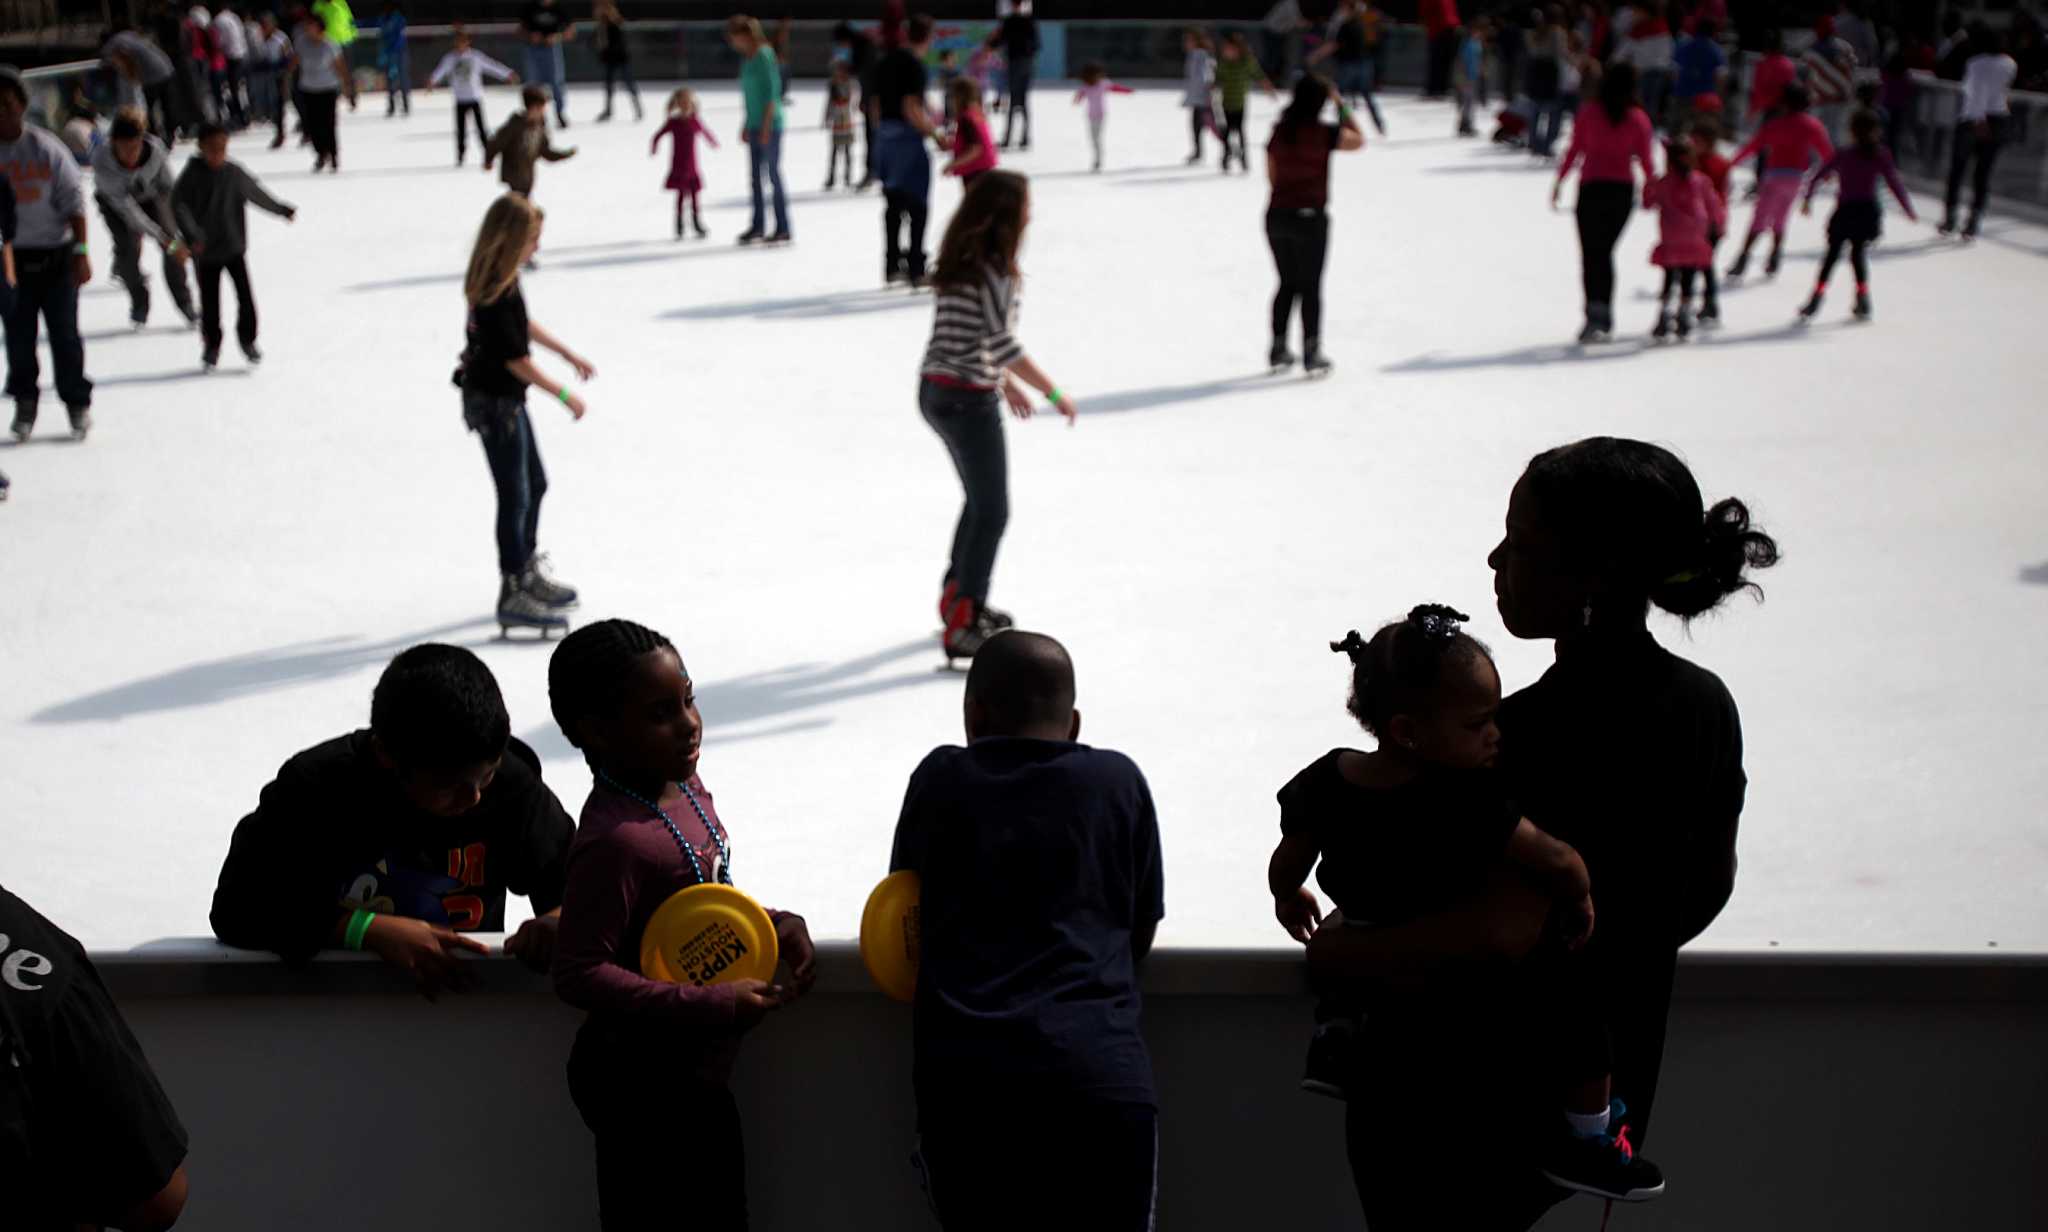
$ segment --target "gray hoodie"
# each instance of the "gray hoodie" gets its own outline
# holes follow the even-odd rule
[[[15,241],[20,249],[50,249],[70,246],[73,241],[70,220],[84,216],[82,177],[74,156],[58,137],[32,125],[25,125],[21,136],[11,141],[0,140],[0,176],[10,181],[17,204],[18,232]]]
[[[189,243],[204,249],[194,255],[202,264],[222,264],[246,254],[245,203],[252,203],[269,212],[289,219],[296,209],[271,197],[241,165],[230,160],[218,172],[209,167],[202,156],[194,155],[179,175],[174,191],[177,222]]]
[[[103,210],[124,222],[127,226],[168,246],[177,235],[171,204],[174,187],[167,148],[153,136],[144,135],[141,161],[132,170],[121,165],[110,142],[102,145],[93,153],[94,193]]]

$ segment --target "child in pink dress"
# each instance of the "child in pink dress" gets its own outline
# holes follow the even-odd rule
[[[1766,276],[1774,276],[1778,270],[1786,228],[1810,167],[1829,158],[1834,149],[1823,125],[1808,112],[1809,98],[1803,86],[1786,85],[1779,97],[1779,113],[1765,121],[1731,160],[1735,165],[1760,152],[1765,156],[1762,186],[1744,245],[1728,275],[1732,280],[1743,276],[1753,244],[1767,230],[1772,236],[1772,245],[1765,269]]]
[[[684,210],[687,201],[691,223],[698,238],[704,238],[708,233],[702,222],[697,199],[703,185],[697,164],[696,141],[700,136],[714,148],[718,146],[716,139],[699,118],[697,101],[691,89],[678,89],[669,99],[666,122],[655,133],[650,144],[650,156],[657,150],[663,136],[671,137],[671,165],[665,186],[676,193],[675,235],[679,240],[684,234]]]
[[[963,76],[954,80],[948,91],[956,116],[952,131],[951,149],[952,157],[943,169],[943,174],[960,176],[964,190],[970,188],[979,177],[997,166],[997,157],[990,130],[983,112],[980,87]]]
[[[1713,260],[1712,236],[1725,226],[1726,208],[1708,175],[1695,169],[1693,148],[1682,139],[1667,144],[1665,173],[1646,184],[1643,194],[1643,207],[1659,212],[1660,238],[1650,260],[1666,272],[1660,294],[1660,314],[1653,336],[1661,341],[1672,333],[1674,324],[1669,302],[1675,287],[1680,295],[1675,327],[1678,339],[1687,339],[1693,327],[1692,298],[1695,277],[1703,274]]]

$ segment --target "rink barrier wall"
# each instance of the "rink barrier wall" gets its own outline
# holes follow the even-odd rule
[[[568,1098],[563,1066],[580,1016],[554,998],[547,980],[502,957],[475,961],[476,987],[427,1004],[398,973],[366,955],[335,954],[298,969],[206,940],[170,940],[94,957],[192,1134],[190,1227],[229,1231],[357,1226],[552,1229],[594,1226],[591,1145]],[[2039,1180],[2048,1137],[2038,1118],[2048,1096],[2048,955],[1805,955],[1776,951],[1682,955],[1652,1154],[1672,1178],[1664,1200],[1615,1214],[1616,1229],[2048,1228],[2048,1193]],[[1147,961],[1145,1020],[1161,1101],[1161,1228],[1353,1230],[1362,1225],[1343,1159],[1341,1107],[1295,1087],[1312,1009],[1298,952],[1164,949]],[[733,1083],[745,1116],[753,1226],[766,1232],[935,1229],[907,1160],[914,1134],[908,1008],[873,992],[851,945],[822,946],[818,988],[750,1036]],[[1552,1214],[1544,1229],[1592,1229],[1600,1208],[1580,1199]],[[676,1126],[678,1195],[689,1188],[689,1125]]]

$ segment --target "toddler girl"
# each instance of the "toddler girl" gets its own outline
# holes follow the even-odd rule
[[[1080,78],[1082,84],[1073,98],[1076,104],[1086,101],[1086,114],[1093,153],[1092,171],[1100,172],[1103,161],[1103,131],[1106,118],[1106,96],[1113,93],[1129,94],[1133,91],[1108,79],[1105,68],[1100,63],[1089,63],[1083,67]]]
[[[604,620],[575,631],[556,648],[547,671],[550,706],[566,739],[584,753],[595,780],[569,853],[562,917],[552,972],[558,996],[587,1013],[567,1064],[571,1096],[595,1138],[601,1225],[605,1230],[678,1226],[677,1151],[685,1151],[691,1173],[710,1182],[689,1187],[687,1225],[693,1229],[738,1230],[747,1226],[740,1116],[727,1084],[742,1034],[809,987],[814,975],[814,949],[802,918],[771,910],[790,986],[747,980],[701,986],[648,980],[639,970],[641,936],[657,908],[683,887],[732,883],[732,843],[697,769],[703,731],[692,681],[672,643],[658,632],[624,620]]]
[[[1472,917],[1470,959],[1526,959],[1555,1003],[1537,1026],[1567,1099],[1565,1118],[1544,1145],[1544,1174],[1561,1186],[1624,1200],[1646,1200],[1662,1191],[1657,1167],[1632,1155],[1619,1101],[1609,1102],[1606,1029],[1586,1015],[1600,1000],[1588,987],[1583,963],[1571,955],[1592,933],[1593,907],[1586,867],[1575,850],[1538,829],[1508,801],[1493,771],[1499,745],[1500,680],[1486,648],[1459,629],[1464,615],[1441,605],[1424,605],[1365,640],[1354,631],[1333,646],[1354,664],[1350,711],[1379,742],[1375,752],[1335,749],[1297,775],[1280,793],[1282,838],[1268,868],[1276,915],[1291,936],[1306,942],[1321,921],[1321,905],[1303,883],[1320,858],[1319,880],[1348,926],[1386,926],[1444,912]],[[1503,878],[1525,882],[1554,899],[1553,936],[1530,951],[1504,952],[1495,927],[1467,904]],[[1349,1070],[1348,1047],[1362,1027],[1360,1006],[1323,1002],[1303,1088],[1343,1098]]]
[[[704,238],[708,234],[702,222],[698,199],[702,186],[696,155],[696,141],[700,136],[715,148],[719,143],[698,117],[698,107],[694,92],[684,87],[673,92],[667,107],[667,120],[655,133],[650,144],[650,157],[666,134],[671,140],[671,167],[665,186],[676,193],[674,229],[678,240],[684,236],[684,209],[687,201],[692,225],[698,238]]]
[[[1665,173],[1644,185],[1643,207],[1659,212],[1660,241],[1652,254],[1652,262],[1666,271],[1660,295],[1660,315],[1652,336],[1661,341],[1672,333],[1674,323],[1669,304],[1674,287],[1680,292],[1675,332],[1681,341],[1689,336],[1693,326],[1692,297],[1695,278],[1706,273],[1713,259],[1713,239],[1725,225],[1726,208],[1710,177],[1695,168],[1693,146],[1680,139],[1667,144]]]

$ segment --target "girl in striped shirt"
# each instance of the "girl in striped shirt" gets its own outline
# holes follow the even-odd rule
[[[1012,331],[1021,276],[1016,262],[1030,214],[1028,181],[1014,172],[994,170],[983,173],[968,190],[945,232],[929,281],[935,290],[934,326],[920,369],[919,403],[922,416],[944,442],[963,485],[965,502],[954,536],[940,604],[946,659],[971,658],[987,638],[1012,624],[1010,617],[986,605],[994,561],[1008,515],[1006,454],[1000,417],[1002,400],[1020,420],[1035,413],[1026,386],[1038,390],[1073,424],[1078,408],[1026,354]]]

